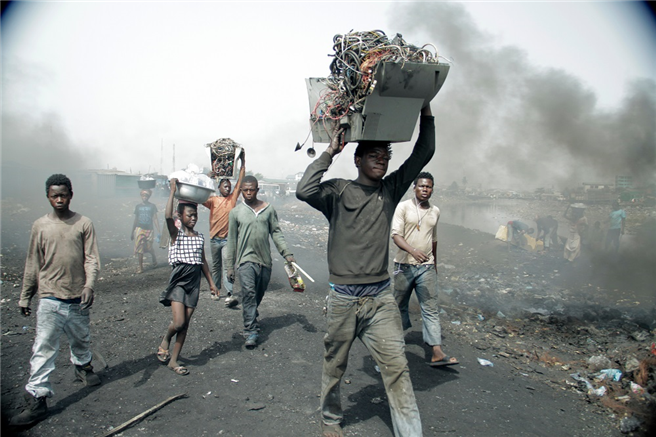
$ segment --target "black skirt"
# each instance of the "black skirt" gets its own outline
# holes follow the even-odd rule
[[[201,277],[202,275],[202,264],[187,264],[181,263],[173,266],[167,289],[161,293],[159,300],[164,306],[171,306],[172,301],[184,303],[185,307],[196,308],[199,298]]]

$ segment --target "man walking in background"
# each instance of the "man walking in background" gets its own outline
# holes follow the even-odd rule
[[[244,327],[245,346],[250,350],[258,345],[260,326],[258,320],[258,308],[262,300],[270,280],[272,263],[271,252],[269,241],[270,236],[279,252],[289,263],[295,261],[293,255],[288,249],[278,221],[277,213],[272,205],[257,198],[258,182],[254,176],[245,176],[241,190],[245,201],[237,206],[229,213],[229,225],[228,242],[226,248],[226,258],[228,281],[235,282],[235,269],[239,278],[242,300],[242,308]]]
[[[241,166],[237,182],[234,191],[231,192],[231,182],[228,178],[221,179],[218,186],[219,196],[212,196],[203,205],[210,210],[210,248],[212,256],[210,268],[212,274],[212,278],[217,288],[221,290],[221,284],[225,285],[227,297],[225,303],[227,307],[231,308],[238,305],[238,299],[233,296],[233,284],[227,280],[227,265],[225,262],[225,248],[227,244],[229,219],[229,213],[236,205],[240,192],[241,185],[245,174],[245,151],[242,149],[240,157],[241,161]],[[218,299],[218,296],[212,294],[212,299]]]
[[[404,330],[410,329],[411,325],[408,308],[411,295],[415,291],[420,305],[423,324],[423,341],[433,349],[429,364],[434,367],[459,364],[457,359],[446,355],[442,350],[441,331],[439,316],[437,278],[437,225],[440,215],[439,207],[428,203],[433,191],[434,179],[429,172],[421,172],[415,180],[412,199],[399,203],[396,209],[392,223],[392,239],[399,249],[394,259],[394,295],[400,310]]]
[[[75,377],[88,386],[100,385],[101,381],[91,367],[92,353],[90,346],[89,309],[93,303],[95,282],[100,268],[99,256],[93,224],[89,219],[69,209],[73,193],[71,181],[63,174],[53,174],[46,182],[47,197],[53,209],[50,213],[35,221],[32,228],[24,273],[23,286],[19,302],[20,311],[26,317],[31,315],[30,301],[37,292],[40,298],[37,314],[36,336],[30,361],[30,377],[26,387],[27,406],[22,412],[11,419],[10,425],[18,427],[31,425],[45,418],[48,410],[46,400],[54,393],[48,377],[55,368],[55,362],[59,351],[61,334],[66,333],[70,346],[70,358],[75,367]]]

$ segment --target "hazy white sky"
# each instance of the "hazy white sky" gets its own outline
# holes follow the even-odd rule
[[[136,172],[159,171],[162,157],[164,174],[171,172],[171,147],[176,144],[176,167],[181,168],[191,162],[207,166],[204,144],[228,136],[246,147],[248,169],[279,179],[305,169],[309,161],[304,152],[293,153],[295,143],[303,141],[309,132],[309,110],[304,78],[327,76],[333,35],[356,30],[382,29],[390,36],[400,32],[408,42],[416,44],[433,43],[445,57],[451,57],[438,41],[428,41],[410,24],[400,25],[405,3],[267,2],[179,2],[34,2],[14,4],[2,18],[3,113],[60,125],[73,147],[87,152],[89,168],[115,168]],[[491,46],[517,46],[537,68],[559,67],[574,76],[595,93],[599,107],[613,109],[623,99],[628,81],[635,78],[656,78],[656,42],[654,24],[643,20],[630,3],[509,3],[486,2],[463,4]],[[334,171],[354,176],[351,153],[336,162]],[[32,147],[4,140],[3,158],[10,147]],[[427,16],[425,25],[441,26],[439,17]],[[451,74],[457,74],[458,62],[455,58]],[[496,63],[502,70],[505,60],[497,58]]]

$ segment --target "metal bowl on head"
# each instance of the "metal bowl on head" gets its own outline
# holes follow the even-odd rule
[[[200,204],[206,202],[214,191],[213,189],[208,188],[190,184],[183,182],[177,181],[177,188],[174,196],[178,199],[184,200]]]
[[[140,189],[150,189],[155,188],[156,184],[156,180],[152,179],[144,179],[138,181],[138,185]]]

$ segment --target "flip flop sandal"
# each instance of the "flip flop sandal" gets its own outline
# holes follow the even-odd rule
[[[186,367],[182,366],[179,366],[175,367],[168,367],[177,374],[183,376],[185,376],[189,374],[190,373],[188,369]]]
[[[170,355],[169,351],[164,349],[160,346],[161,347],[158,347],[157,355],[156,353],[157,358],[160,362],[165,363],[170,359]]]
[[[455,365],[459,364],[459,361],[450,361],[452,357],[448,356],[445,356],[444,358],[438,361],[427,363],[432,367],[438,367]]]

